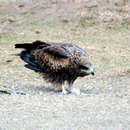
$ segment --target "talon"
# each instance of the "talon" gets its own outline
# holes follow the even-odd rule
[[[70,93],[66,90],[62,90],[62,94],[65,95],[66,95]]]
[[[69,90],[68,92],[63,84],[62,89],[62,93],[63,95],[67,95],[69,92]]]

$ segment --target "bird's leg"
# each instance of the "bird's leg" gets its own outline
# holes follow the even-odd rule
[[[72,85],[74,83],[64,83],[62,86],[62,94],[67,95],[65,94],[73,93],[77,95],[80,95],[80,89],[78,88],[73,88]]]
[[[69,84],[68,91],[71,93],[73,93],[77,95],[80,95],[81,93],[79,88],[74,88],[73,89],[72,84],[73,83]]]
[[[68,87],[68,83],[66,81],[63,85],[62,83],[62,94],[64,94],[65,95],[70,93],[71,92],[67,89]]]
[[[72,90],[72,84],[70,83],[68,83],[68,89],[67,87],[68,92],[70,92],[71,94]]]
[[[67,93],[68,95],[68,92],[65,88],[67,87],[64,85],[62,85],[62,94],[66,95]]]

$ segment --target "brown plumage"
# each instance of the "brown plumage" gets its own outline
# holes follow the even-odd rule
[[[35,71],[36,72],[40,73],[46,81],[51,83],[55,86],[62,88],[62,92],[65,94],[69,92],[71,92],[72,88],[71,87],[73,83],[77,78],[78,77],[83,77],[91,74],[94,75],[93,67],[91,63],[89,62],[88,58],[88,54],[84,50],[73,44],[61,43],[44,42],[38,41],[36,41],[32,43],[17,44],[16,43],[15,48],[24,48],[24,49],[20,54],[21,59],[25,61],[27,63],[25,66],[25,67]],[[65,89],[64,84],[66,80],[68,85],[68,90]]]

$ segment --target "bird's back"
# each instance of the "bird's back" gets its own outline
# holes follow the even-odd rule
[[[86,51],[74,44],[70,43],[58,43],[52,42],[48,42],[49,45],[59,47],[65,48],[64,49],[68,55],[69,56],[74,56],[74,57],[76,56],[83,57],[81,56],[88,57],[88,55]]]

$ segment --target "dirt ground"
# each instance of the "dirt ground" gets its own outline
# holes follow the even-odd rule
[[[108,0],[61,0],[48,0],[44,1],[36,0],[0,0],[0,130],[96,130],[130,130],[130,1],[124,0],[114,0],[116,1]],[[19,53],[21,51],[14,49],[14,43],[30,42],[36,40],[63,42],[74,43],[81,47],[87,51],[95,68],[95,77],[90,76],[77,79],[73,86],[81,89],[81,95],[70,94],[68,95],[64,95],[54,92],[52,86],[46,84],[40,76],[32,71],[24,68],[24,62],[19,59],[15,54]]]

